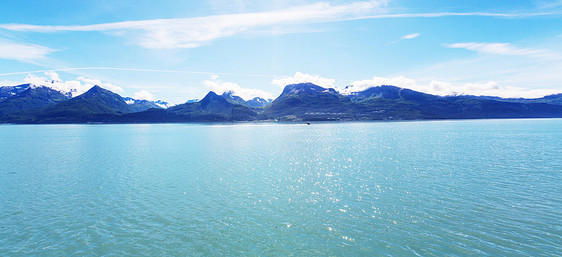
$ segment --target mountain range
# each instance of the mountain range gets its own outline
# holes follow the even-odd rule
[[[534,99],[514,98],[504,98],[484,96],[438,96],[392,86],[379,86],[345,95],[331,88],[324,88],[311,83],[300,83],[286,86],[280,96],[273,101],[260,98],[255,98],[247,101],[231,92],[225,92],[221,96],[211,91],[203,99],[196,101],[190,100],[185,103],[170,107],[166,102],[141,100],[121,96],[106,89],[96,86],[84,93],[73,98],[48,87],[34,86],[27,84],[11,87],[0,87],[0,123],[151,123],[174,122],[224,122],[247,121],[339,121],[362,120],[403,120],[448,119],[515,118],[549,118],[562,117],[562,94],[552,95]]]

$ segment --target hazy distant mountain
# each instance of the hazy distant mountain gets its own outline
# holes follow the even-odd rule
[[[562,117],[562,107],[543,103],[528,103],[501,101],[477,97],[455,96],[437,96],[392,86],[378,86],[363,91],[353,93],[348,96],[356,105],[354,109],[354,113],[355,119],[455,119],[478,118],[512,118],[535,117]]]
[[[194,103],[199,101],[199,99],[191,99],[189,100],[188,100],[184,103]],[[171,107],[170,105],[169,107]]]
[[[542,103],[558,105],[562,105],[562,94],[554,94],[552,95],[548,95],[541,98],[527,99],[529,98],[505,98],[490,96],[460,96],[462,97],[483,99],[501,101],[506,102],[527,103]]]
[[[246,105],[250,107],[264,107],[271,103],[272,101],[272,99],[265,99],[260,97],[256,97],[250,100],[246,101]]]
[[[36,87],[24,86],[17,89],[11,92],[17,92],[21,88],[25,88],[25,90],[16,94],[10,96],[0,101],[0,115],[4,115],[37,108],[56,104],[69,99],[66,96],[57,91],[47,87]]]
[[[229,92],[224,92],[221,96],[225,98],[228,101],[234,104],[245,105],[243,106],[254,107],[263,107],[270,103],[271,101],[272,100],[267,100],[260,97],[256,97],[252,99],[247,101],[240,97],[236,95],[231,91],[227,91]]]
[[[136,99],[129,97],[123,97],[123,99],[129,106],[131,110],[131,112],[139,112],[154,108],[158,109],[167,108],[168,104],[167,102],[159,101],[161,100],[156,101],[142,100]]]
[[[165,109],[170,107],[173,106],[169,103],[165,101],[159,100],[154,101],[152,102],[154,103],[160,107]],[[197,101],[196,99],[195,101]]]

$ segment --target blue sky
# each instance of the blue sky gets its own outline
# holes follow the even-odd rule
[[[3,0],[0,11],[0,85],[10,85],[56,79],[61,87],[101,85],[125,96],[152,99],[161,99],[176,103],[203,97],[209,91],[233,90],[244,98],[258,96],[277,97],[285,84],[309,81],[328,87],[337,87],[344,93],[382,84],[391,84],[440,95],[459,94],[494,95],[509,97],[536,97],[562,92],[562,1],[545,1],[541,0],[515,1],[378,0],[372,1],[219,1],[39,1]]]

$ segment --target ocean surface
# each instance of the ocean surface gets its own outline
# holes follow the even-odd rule
[[[530,119],[526,120],[482,120],[348,123],[278,124],[272,123],[254,124],[62,125],[0,125],[0,256],[145,256],[175,255],[180,256],[417,256],[559,256],[562,252],[562,119]]]

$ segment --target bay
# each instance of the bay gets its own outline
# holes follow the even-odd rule
[[[39,256],[100,255],[114,256],[133,255],[172,255],[207,256],[211,255],[310,256],[371,256],[386,255],[415,256],[471,255],[554,256],[562,251],[562,119],[525,119],[521,120],[483,120],[341,123],[285,124],[270,123],[228,124],[81,125],[0,125],[0,256],[35,255]]]

